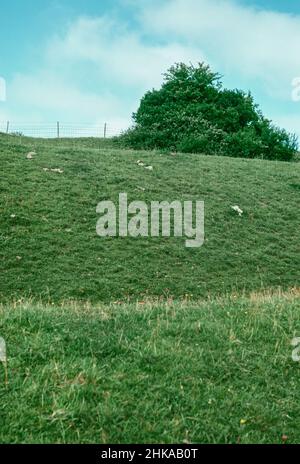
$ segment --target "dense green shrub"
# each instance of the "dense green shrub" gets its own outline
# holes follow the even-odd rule
[[[138,149],[162,149],[240,157],[286,160],[292,159],[298,148],[297,138],[284,130],[276,127],[264,117],[254,102],[252,95],[237,89],[233,90],[223,89],[219,74],[212,72],[208,65],[201,63],[196,67],[180,63],[171,67],[165,75],[164,82],[161,89],[149,91],[142,98],[138,111],[133,114],[134,126],[122,135],[121,140],[124,145]]]

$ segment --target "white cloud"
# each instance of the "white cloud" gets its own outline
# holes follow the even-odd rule
[[[300,44],[300,16],[286,14],[260,10],[240,5],[230,0],[169,0],[160,8],[150,6],[141,12],[141,20],[145,28],[161,37],[180,37],[183,43],[196,44],[200,45],[205,51],[209,50],[211,59],[215,61],[218,66],[231,73],[235,72],[250,79],[257,78],[265,87],[269,94],[281,98],[290,99],[290,83],[292,78],[300,74],[300,60],[299,56]]]
[[[26,74],[16,74],[9,85],[8,118],[28,121],[48,121],[51,117],[54,121],[58,119],[66,121],[108,121],[115,130],[127,128],[131,123],[132,112],[136,110],[139,100],[145,91],[161,84],[163,72],[176,61],[197,61],[204,58],[196,48],[183,46],[173,41],[163,45],[145,43],[137,32],[131,32],[124,23],[105,17],[95,18],[81,17],[71,24],[63,36],[50,38],[45,48],[44,60],[38,69]],[[88,67],[92,67],[93,76],[97,88],[92,91],[77,77]]]
[[[114,82],[131,87],[145,89],[160,85],[162,78],[161,74],[176,61],[198,61],[204,59],[203,53],[200,52],[199,47],[189,47],[178,44],[175,38],[168,43],[161,45],[146,44],[139,33],[130,31],[124,24],[105,16],[98,18],[90,18],[86,17],[80,18],[72,25],[65,36],[61,38],[56,37],[48,47],[47,56],[51,62],[70,63],[90,62],[94,64],[101,75]]]

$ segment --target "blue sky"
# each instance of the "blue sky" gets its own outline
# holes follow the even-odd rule
[[[300,135],[300,103],[292,100],[292,80],[300,75],[300,2],[295,0],[275,0],[266,2],[258,0],[45,0],[15,0],[11,2],[2,2],[0,20],[0,75],[6,80],[7,92],[7,101],[0,101],[0,121],[30,122],[46,122],[57,121],[98,124],[106,121],[118,130],[130,124],[132,112],[136,110],[140,98],[146,90],[161,85],[163,72],[176,61],[195,62],[204,60],[224,76],[224,86],[235,88],[250,89],[266,115],[279,125]]]

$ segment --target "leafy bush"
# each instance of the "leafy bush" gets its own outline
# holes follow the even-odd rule
[[[208,65],[201,63],[196,67],[181,63],[173,65],[164,76],[164,82],[161,89],[149,91],[142,98],[138,111],[133,114],[134,125],[120,137],[123,144],[132,148],[141,149],[162,149],[250,158],[259,157],[266,159],[291,160],[297,151],[298,145],[296,136],[274,126],[269,120],[265,119],[255,103],[251,94],[236,89],[232,90],[222,88],[220,75],[211,71]]]

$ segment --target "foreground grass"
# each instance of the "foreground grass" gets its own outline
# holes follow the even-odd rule
[[[96,306],[75,304],[63,307],[35,305],[21,302],[0,308],[0,333],[7,341],[9,360],[9,384],[6,390],[1,376],[0,391],[0,443],[142,443],[146,442],[171,443],[300,443],[300,384],[299,365],[291,360],[291,338],[300,334],[300,301],[299,290],[284,295],[229,298],[200,303],[151,304]]]
[[[300,225],[299,206],[300,164],[179,154],[175,156],[153,152],[137,152],[120,150],[109,140],[39,140],[0,136],[1,201],[0,248],[0,297],[2,301],[26,297],[58,302],[66,299],[89,300],[94,302],[133,301],[147,297],[199,298],[235,291],[249,291],[264,288],[287,288],[300,283],[299,253],[299,231]],[[137,238],[99,238],[96,234],[96,206],[102,199],[111,199],[117,204],[119,192],[128,192],[129,201],[142,200],[148,204],[153,200],[204,200],[206,209],[205,227],[206,241],[201,249],[185,249],[185,239]],[[137,165],[138,158],[154,167],[152,173]],[[230,208],[237,204],[245,211],[241,218]],[[36,150],[37,155],[31,160],[26,159],[27,152]],[[63,173],[43,171],[47,168],[61,169]]]

